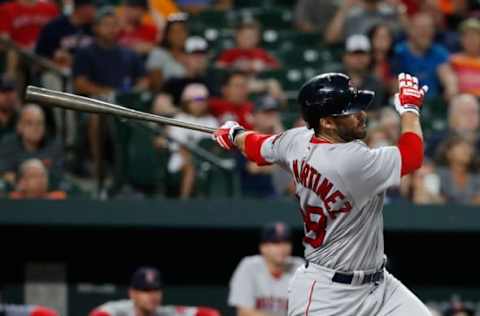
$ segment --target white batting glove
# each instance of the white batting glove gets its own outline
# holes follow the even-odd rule
[[[227,121],[216,130],[213,135],[214,140],[223,148],[229,150],[233,149],[235,146],[235,137],[244,131],[246,129],[234,121]]]
[[[396,93],[394,99],[394,103],[396,111],[401,115],[407,112],[411,112],[419,115],[420,109],[423,104],[424,95],[428,92],[428,86],[424,85],[423,87],[419,89],[419,83],[418,78],[414,77],[409,74],[402,73],[398,75],[399,87],[399,93]]]

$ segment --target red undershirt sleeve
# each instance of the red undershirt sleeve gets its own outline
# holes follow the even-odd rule
[[[269,135],[254,133],[250,133],[252,134],[247,135],[245,139],[245,154],[248,160],[255,162],[260,166],[263,166],[271,164],[261,155],[261,149],[262,145],[268,138],[273,135]]]
[[[412,132],[406,132],[401,135],[398,142],[398,147],[400,152],[401,158],[401,176],[411,173],[421,167],[423,162],[424,154],[424,147],[422,139],[416,134]]]

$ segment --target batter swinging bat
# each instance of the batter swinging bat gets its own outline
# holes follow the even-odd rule
[[[26,92],[26,99],[29,101],[62,108],[84,112],[103,114],[109,114],[124,118],[147,121],[175,126],[194,130],[207,133],[211,133],[215,132],[215,128],[184,122],[174,119],[165,117],[158,115],[130,109],[119,105],[73,94],[32,86],[28,86]]]

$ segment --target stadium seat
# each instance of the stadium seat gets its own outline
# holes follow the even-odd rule
[[[230,196],[239,194],[239,183],[238,174],[224,170],[194,155],[194,159],[196,166],[197,173],[196,184],[196,191],[199,196],[207,197]],[[207,139],[203,139],[198,144],[199,147],[206,150],[221,159],[228,159],[232,161],[234,157],[232,154],[221,149],[213,140]]]
[[[152,94],[148,92],[130,92],[126,93],[120,93],[115,95],[114,101],[118,104],[132,109],[144,111],[150,111],[150,109],[153,98]]]
[[[207,10],[195,15],[190,16],[188,20],[188,25],[191,32],[202,32],[208,29],[227,29],[232,27],[234,23],[234,17],[233,13],[226,12],[214,10]]]
[[[123,122],[118,119],[114,119],[114,130],[115,152],[116,162],[114,178],[114,187],[113,191],[119,191],[126,183],[130,184],[136,189],[146,194],[165,193],[167,184],[167,165],[169,154],[167,149],[163,150],[157,150],[153,145],[155,134],[153,130],[140,125],[144,123]]]

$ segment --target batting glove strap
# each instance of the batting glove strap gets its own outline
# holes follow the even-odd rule
[[[244,133],[247,130],[241,126],[237,126],[230,129],[229,134],[229,138],[232,143],[235,144],[235,138],[240,135]]]
[[[227,121],[214,132],[213,137],[218,144],[223,148],[229,150],[233,149],[235,146],[234,139],[246,130],[236,122],[232,121]]]

